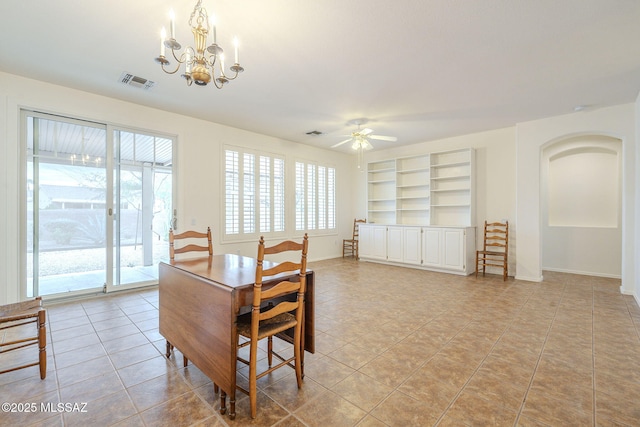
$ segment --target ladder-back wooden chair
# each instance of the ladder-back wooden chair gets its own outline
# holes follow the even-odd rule
[[[352,238],[343,240],[343,259],[348,253],[350,257],[353,256],[357,259],[359,259],[359,249],[358,245],[359,241],[359,224],[366,223],[366,219],[354,219],[353,231]]]
[[[38,365],[41,379],[45,379],[46,375],[46,311],[42,304],[41,296],[33,300],[0,306],[0,355],[29,346],[37,344],[39,350],[38,361],[7,369],[0,371],[0,374]],[[34,331],[27,333],[26,338],[23,326],[29,324],[35,324]],[[9,335],[8,329],[17,328],[14,335]],[[4,332],[5,338],[1,339]]]
[[[237,357],[239,361],[249,366],[249,390],[236,386],[240,390],[250,396],[251,418],[256,418],[257,406],[257,380],[277,369],[287,365],[295,369],[298,389],[302,386],[301,352],[304,351],[302,347],[302,332],[304,313],[304,300],[306,288],[306,271],[308,239],[306,233],[301,243],[286,241],[271,247],[265,247],[263,236],[259,242],[255,282],[253,292],[252,312],[237,317],[237,329],[238,349],[249,345],[249,360]],[[289,339],[293,346],[293,356],[286,358],[273,351],[273,336],[292,328],[294,329],[293,338]],[[285,261],[267,269],[263,268],[264,255],[276,254],[290,252],[300,257],[295,261]],[[258,354],[258,341],[267,338],[267,352],[269,369],[257,374]],[[289,275],[289,279],[277,282],[276,276]],[[272,366],[272,355],[281,361],[277,365]],[[240,343],[240,337],[244,337],[247,341]],[[263,284],[268,284],[269,288],[263,289]]]
[[[213,256],[212,238],[212,234],[209,226],[206,233],[190,230],[181,233],[175,234],[172,228],[169,231],[169,247],[170,259],[171,261],[175,260],[175,255],[193,252],[208,252],[208,256]],[[174,347],[168,340],[166,343],[166,357],[169,358]],[[183,364],[185,368],[188,364],[188,358],[183,355]],[[177,240],[185,244],[175,248]],[[198,244],[193,242],[198,241]],[[206,239],[206,246],[204,239]]]
[[[502,269],[503,280],[507,280],[508,272],[508,254],[509,242],[508,238],[509,232],[508,220],[503,223],[499,222],[488,223],[486,220],[484,223],[484,230],[483,249],[476,252],[476,278],[481,266],[483,275],[485,274],[487,266],[497,267]]]
[[[189,230],[178,234],[174,234],[173,229],[169,229],[169,241],[170,259],[174,260],[176,254],[181,254],[191,252],[201,252],[208,251],[209,256],[213,255],[212,242],[212,236],[210,228],[209,226],[206,233]],[[206,237],[208,245],[189,243],[177,248],[175,246],[175,240],[185,240],[187,243],[192,241],[184,239],[205,239]]]

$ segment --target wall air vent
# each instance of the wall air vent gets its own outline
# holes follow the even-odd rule
[[[120,83],[145,90],[148,90],[154,87],[155,83],[156,82],[125,72],[120,75],[119,81]]]

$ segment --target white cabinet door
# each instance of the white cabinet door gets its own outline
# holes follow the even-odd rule
[[[393,227],[389,226],[387,230],[387,260],[393,262],[403,262],[403,227]]]
[[[422,260],[421,253],[422,239],[421,228],[417,227],[403,227],[403,262],[410,264],[415,264],[420,265]]]
[[[358,245],[359,255],[361,257],[369,258],[373,251],[373,229],[370,225],[361,224],[359,227],[359,241]]]
[[[362,258],[368,258],[373,259],[386,260],[387,247],[386,234],[386,226],[376,225],[369,225],[361,224],[359,228],[359,256]]]
[[[442,229],[443,253],[442,265],[444,268],[458,270],[463,270],[465,266],[464,239],[464,229],[446,229]]]
[[[373,250],[372,257],[379,259],[386,259],[387,247],[387,226],[373,226]]]
[[[441,235],[442,229],[436,228],[423,228],[423,248],[422,255],[423,265],[428,266],[441,266]]]
[[[376,260],[409,265],[417,265],[427,269],[458,274],[471,274],[474,267],[475,247],[475,232],[474,228],[401,226],[394,226],[363,224],[360,228],[360,257],[365,259]]]

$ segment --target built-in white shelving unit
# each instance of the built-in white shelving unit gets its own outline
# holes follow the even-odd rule
[[[368,221],[379,223],[395,223],[396,219],[396,175],[395,160],[386,160],[384,161],[369,163],[367,171],[368,199]]]
[[[429,224],[430,210],[429,155],[416,156],[396,159],[396,224],[421,225]]]
[[[475,241],[475,153],[473,149],[466,148],[373,162],[369,163],[367,168],[368,190],[368,223],[360,226],[359,257],[363,260],[466,275],[474,271]]]
[[[368,222],[392,225],[416,225],[471,226],[475,224],[475,156],[473,148],[466,148],[373,162],[368,164]]]
[[[461,149],[446,152],[432,153],[430,157],[431,224],[451,226],[470,226],[475,224],[475,154],[473,149]]]

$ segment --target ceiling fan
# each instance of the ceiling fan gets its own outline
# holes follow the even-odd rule
[[[368,128],[361,129],[361,126],[367,123],[369,119],[363,118],[351,120],[346,124],[351,125],[357,125],[358,129],[349,135],[343,135],[345,136],[349,136],[349,138],[330,147],[335,148],[348,142],[352,142],[352,148],[355,150],[361,149],[366,150],[373,148],[369,140],[370,139],[386,141],[397,141],[397,138],[392,136],[374,135],[372,134],[373,130]]]

